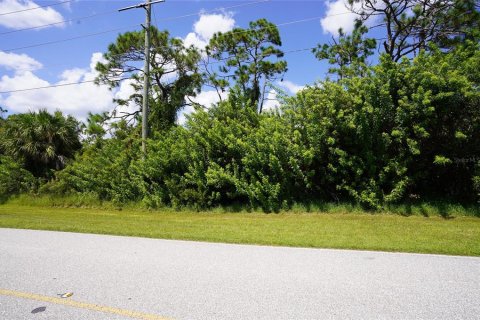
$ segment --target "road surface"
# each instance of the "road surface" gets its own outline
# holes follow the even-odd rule
[[[221,244],[26,230],[0,229],[0,319],[263,319],[480,319],[480,258],[341,250],[331,250]],[[72,291],[73,296],[63,299],[58,295]]]

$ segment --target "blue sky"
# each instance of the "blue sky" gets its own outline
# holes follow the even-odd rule
[[[123,12],[116,12],[119,8],[140,3],[142,1],[97,1],[77,0],[49,7],[9,14],[4,14],[12,11],[23,10],[57,3],[61,1],[0,0],[0,92],[93,79],[96,73],[91,69],[110,43],[114,41],[118,33],[141,28],[139,24],[144,22],[145,16],[143,9],[135,9]],[[188,39],[188,43],[197,44],[207,40],[214,31],[225,31],[234,27],[247,27],[249,22],[263,17],[276,24],[290,23],[279,28],[283,44],[282,49],[286,52],[293,50],[309,48],[329,41],[339,27],[349,30],[353,24],[353,14],[342,14],[347,11],[342,0],[330,1],[284,1],[278,0],[262,1],[202,1],[168,0],[153,6],[152,22],[160,29],[167,29],[173,36]],[[126,88],[111,92],[104,88],[94,88],[93,83],[72,86],[21,92],[0,94],[0,105],[13,112],[22,112],[39,108],[56,109],[84,118],[87,111],[107,111],[113,107],[112,97],[121,96]],[[303,86],[325,77],[327,63],[316,60],[310,51],[285,54],[289,70],[282,85],[289,93],[294,93]],[[28,48],[22,47],[87,35],[95,33],[103,34]],[[90,15],[98,15],[87,19],[79,19]],[[206,94],[202,101],[210,102]],[[53,23],[55,24],[39,28],[35,27]],[[73,20],[62,23],[56,23],[63,20]],[[20,30],[32,27],[36,29]]]

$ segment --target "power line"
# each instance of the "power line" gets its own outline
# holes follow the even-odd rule
[[[4,91],[0,92],[0,94],[5,94],[17,92],[29,91],[33,90],[50,88],[62,86],[74,85],[79,84],[95,82],[93,80],[91,81],[86,81],[56,85],[42,87],[38,87],[22,89],[8,91]],[[278,24],[274,25],[278,27],[289,25],[296,23],[305,22],[320,18],[318,17],[313,17],[311,18],[302,19]],[[308,47],[310,48],[305,48],[286,51],[283,52],[283,54],[294,53],[300,52],[309,51],[316,47]],[[115,31],[119,29],[113,29],[106,31],[102,32],[88,35],[81,36],[79,37],[91,36],[95,35]],[[212,64],[217,64],[223,62],[224,58],[220,61],[209,62],[197,66],[204,66]],[[230,34],[242,33],[250,31],[248,28],[244,30],[234,31]],[[60,40],[55,42],[45,43],[46,44],[54,43],[63,41],[72,40],[78,38],[78,37],[68,39]],[[336,16],[344,14],[348,14],[350,12],[345,12],[343,13],[335,14],[329,16]],[[152,49],[156,49],[167,48],[166,46],[161,46],[157,47],[153,47]],[[124,54],[116,54],[115,56],[119,56]],[[125,80],[124,78],[119,81]],[[33,46],[38,46],[37,44]]]
[[[86,37],[94,36],[111,32],[120,30],[131,26],[125,26],[127,27],[118,28],[95,33],[59,40],[48,42],[17,48],[12,49],[4,50],[4,52],[9,52],[22,49],[35,47],[67,41],[73,40]],[[0,94],[5,94],[10,93],[27,91],[50,88],[72,85],[95,82],[93,80],[91,81],[86,81],[56,85],[47,86],[14,90],[8,91],[4,91],[0,92]],[[286,22],[278,24],[274,24],[274,26],[279,27],[299,23],[315,20],[319,18],[323,18],[327,16],[318,16],[316,17],[308,18]],[[285,54],[312,50],[314,48],[302,48],[304,49],[299,49],[287,51],[282,52]],[[231,32],[230,34],[235,34],[249,32],[249,29],[240,30]],[[204,66],[212,64],[216,64],[221,63],[224,59],[221,61],[217,61],[205,63],[198,66]],[[328,17],[341,15],[351,13],[349,12],[337,13],[339,14],[328,15]],[[166,46],[161,46],[157,47],[153,47],[152,49],[156,49],[167,48]],[[271,0],[262,0],[264,1],[253,2],[255,3],[266,2]],[[176,17],[179,18],[187,16],[187,15]],[[123,54],[111,55],[114,56],[119,56]],[[132,25],[136,27],[140,25]],[[121,79],[122,82],[124,79]],[[237,5],[237,7],[241,5]]]
[[[6,52],[11,52],[30,48],[53,44],[84,38],[99,35],[116,31],[126,28],[140,26],[140,24],[135,25],[123,27],[104,31],[100,32],[82,35],[74,37],[41,43],[20,47],[7,49],[1,51]],[[105,15],[111,13],[111,11],[107,11],[100,13],[96,14],[79,18],[73,19],[64,20],[49,24],[38,26],[26,28],[18,30],[8,31],[0,34],[1,35],[21,31],[39,28],[71,21],[74,21],[91,18],[96,16]],[[262,0],[238,5],[221,8],[217,8],[207,11],[203,12],[209,12],[235,8],[250,5],[272,1],[270,0]],[[159,19],[159,21],[169,21],[194,16],[202,13],[196,12],[198,13],[194,13],[173,17]]]
[[[0,91],[0,94],[9,94],[19,92],[23,92],[36,90],[53,88],[77,85],[89,83],[93,83],[96,81],[94,80],[86,80],[84,81],[58,84],[46,86],[20,89],[5,91]],[[310,51],[314,48],[312,47],[307,48],[295,49],[294,49],[282,52],[285,54],[303,52]],[[221,63],[223,61],[216,61],[212,62],[208,62],[203,64],[198,64],[197,66],[201,67],[206,65],[215,64]],[[122,78],[117,81],[122,81],[127,80],[132,78]]]
[[[99,32],[81,35],[69,38],[57,40],[46,42],[30,45],[21,47],[13,48],[5,50],[1,50],[4,52],[11,52],[20,50],[25,49],[37,47],[53,44],[70,41],[88,37],[90,37],[104,34],[125,29],[125,28],[129,28],[141,26],[140,24],[136,24],[134,25],[126,26],[118,28],[103,31]]]
[[[42,8],[55,6],[66,3],[72,2],[74,0],[66,0],[68,1],[63,1],[48,5],[38,6],[33,8],[29,8],[20,10],[12,11],[10,12],[0,13],[0,16],[12,14],[28,11],[40,9]]]
[[[126,26],[119,28],[112,29],[95,33],[87,34],[69,38],[63,39],[47,42],[35,44],[27,46],[8,49],[6,50],[1,50],[4,52],[10,52],[36,47],[48,45],[53,44],[85,38],[104,34],[132,27],[137,27],[141,24],[135,24],[137,25]],[[300,23],[306,22],[314,20],[321,18],[328,17],[337,16],[350,13],[351,12],[346,12],[342,13],[326,16],[319,16],[303,19],[286,22],[278,24],[273,24],[274,26],[279,27]],[[251,31],[249,29],[240,30],[231,32],[230,34],[237,34]],[[152,49],[161,48],[165,48],[164,47],[155,47]],[[267,27],[261,29],[267,29]]]
[[[110,10],[86,16],[61,20],[54,22],[46,24],[40,25],[2,32],[0,34],[1,35],[11,34],[14,33],[31,30],[43,28],[69,22],[78,21],[94,18],[98,16],[102,16],[118,12],[118,10]],[[172,17],[159,19],[155,18],[156,25],[158,25],[158,21],[168,21],[180,19],[195,16],[204,13],[213,12],[222,10],[226,10],[235,8],[247,6],[262,3],[269,2],[272,0],[263,0],[259,1],[252,2],[226,7],[221,7],[209,10],[199,12],[191,13],[179,16]]]
[[[154,25],[158,26],[159,25],[157,19],[155,12],[155,6],[153,6],[152,9],[151,8],[153,14],[155,23]],[[158,30],[158,27],[157,28]]]
[[[99,16],[103,16],[109,14],[115,13],[118,11],[116,10],[110,10],[112,11],[107,11],[81,17],[68,19],[46,24],[23,28],[21,29],[12,30],[0,33],[0,35],[4,35],[23,31],[30,30],[38,29],[65,23],[74,21],[78,21],[93,18]]]
[[[21,89],[6,91],[1,91],[0,94],[8,94],[12,93],[30,91],[44,89],[60,87],[69,86],[73,85],[89,83],[92,83],[96,80],[87,80],[85,81],[76,82],[70,83],[66,83],[53,85],[38,87],[29,88]]]
[[[190,17],[199,15],[200,14],[208,13],[218,11],[224,10],[237,8],[246,6],[258,4],[263,3],[270,2],[273,0],[259,0],[261,1],[250,2],[242,4],[234,5],[227,7],[220,7],[212,9],[194,13],[187,14],[171,18],[167,18],[159,19],[159,21],[168,21],[177,19]]]
[[[314,17],[302,19],[276,24],[272,24],[273,26],[278,27],[286,26],[298,23],[301,23],[310,21],[325,17],[328,17],[326,16],[316,16],[318,17]],[[249,29],[244,29],[242,30],[228,31],[229,35],[236,34],[247,33],[252,31]],[[127,53],[131,53],[135,51],[130,51],[132,52],[128,52],[110,55],[110,57],[122,56],[123,55]],[[169,48],[169,46],[155,46],[157,47],[152,47],[153,50],[158,49]],[[351,12],[344,12],[340,13],[327,16],[329,17],[336,16],[347,14]],[[259,30],[263,30],[268,29],[271,27],[264,27],[259,29]]]

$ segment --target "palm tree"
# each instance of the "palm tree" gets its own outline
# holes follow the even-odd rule
[[[35,175],[41,177],[48,177],[51,169],[58,170],[62,169],[65,165],[67,159],[73,157],[74,153],[82,147],[79,139],[80,129],[79,122],[74,118],[70,116],[65,117],[59,110],[52,115],[45,110],[41,110],[37,113],[33,112],[12,115],[7,118],[4,124],[0,141],[0,146],[6,154],[23,163],[24,167]]]

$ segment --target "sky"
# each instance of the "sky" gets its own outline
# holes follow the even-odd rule
[[[85,0],[66,1],[62,0],[49,1],[29,0],[0,0],[0,106],[11,114],[37,110],[42,108],[51,111],[59,110],[85,121],[88,112],[111,111],[115,106],[112,99],[126,97],[133,91],[127,80],[119,88],[113,90],[90,83],[61,86],[67,84],[92,80],[96,77],[95,65],[119,33],[141,29],[145,19],[145,12],[142,8],[118,12],[121,8],[141,3],[142,0],[95,1]],[[168,0],[153,6],[152,23],[161,30],[167,29],[172,36],[183,39],[187,45],[204,46],[215,32],[224,32],[236,27],[246,28],[250,22],[264,17],[278,26],[282,40],[282,46],[288,66],[288,71],[281,82],[275,84],[289,94],[294,94],[306,86],[324,78],[329,65],[324,61],[318,61],[308,49],[330,41],[337,36],[340,27],[349,32],[353,27],[355,16],[346,9],[344,0],[321,0],[299,1],[268,0],[220,1],[204,0]],[[216,101],[216,95],[213,91],[204,90],[195,100],[207,106]],[[276,106],[275,94],[272,90],[269,94],[268,109]],[[52,88],[24,91],[12,91],[47,86],[58,86]],[[179,115],[179,122],[185,121],[184,115]],[[183,113],[191,112],[188,108]]]

